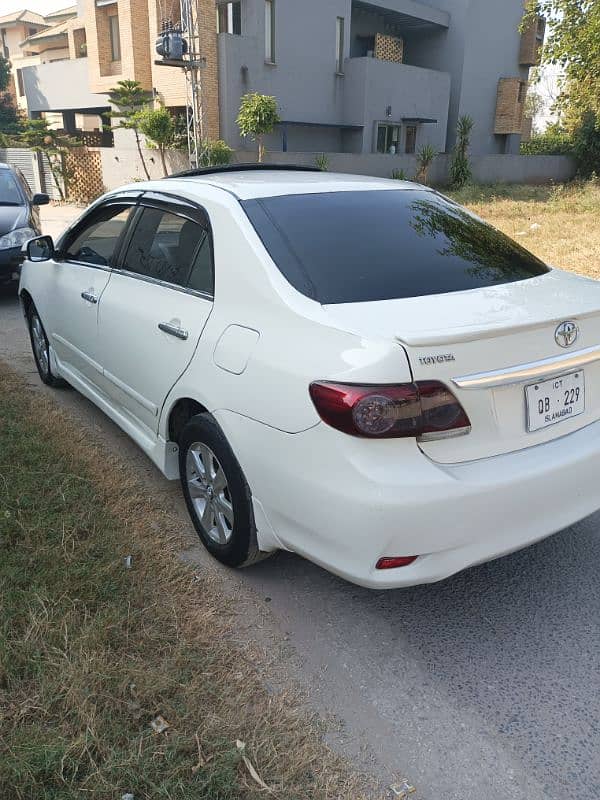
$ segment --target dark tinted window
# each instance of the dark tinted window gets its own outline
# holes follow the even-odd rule
[[[324,304],[371,301],[446,293],[519,281],[549,271],[543,263],[511,239],[473,216],[464,209],[434,193],[423,190],[384,190],[286,196],[243,201],[245,210],[276,264],[290,283],[304,294]]]
[[[15,175],[9,169],[0,169],[0,205],[24,205],[24,199],[19,189]]]
[[[66,258],[90,264],[105,266],[111,265],[131,211],[131,206],[109,205],[92,212],[77,229],[71,239],[66,242]]]
[[[124,261],[123,268],[129,271],[179,286],[192,288],[212,294],[212,263],[209,238],[206,230],[194,221],[159,208],[144,208],[135,230]]]

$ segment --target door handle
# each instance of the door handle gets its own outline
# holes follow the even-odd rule
[[[98,302],[98,298],[91,292],[90,291],[86,292],[85,291],[81,293],[81,297],[88,302],[89,302],[93,304],[97,304]]]
[[[187,331],[176,325],[171,323],[159,323],[158,328],[162,331],[177,338],[181,340],[187,340],[189,335]]]

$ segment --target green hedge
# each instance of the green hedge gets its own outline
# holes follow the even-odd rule
[[[543,133],[533,136],[530,141],[521,143],[521,153],[525,155],[573,155],[573,142],[571,138],[567,133],[550,130]]]

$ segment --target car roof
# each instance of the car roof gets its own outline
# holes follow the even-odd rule
[[[225,190],[240,200],[287,195],[353,191],[391,190],[425,188],[410,182],[359,175],[313,171],[288,170],[284,169],[238,170],[234,168],[227,171],[201,174],[183,174],[169,178],[162,182],[161,189],[173,189],[175,184],[181,182],[188,191],[195,185],[207,184]],[[138,189],[143,187],[137,183]],[[156,189],[156,183],[152,188]]]

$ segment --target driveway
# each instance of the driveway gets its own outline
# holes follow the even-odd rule
[[[418,788],[414,800],[484,800],[515,798],[522,800],[599,800],[600,791],[600,514],[588,519],[527,550],[465,572],[440,584],[381,593],[352,586],[295,556],[282,553],[250,569],[233,574],[213,564],[195,542],[177,486],[164,480],[141,452],[100,412],[72,390],[54,391],[42,387],[34,370],[25,329],[15,296],[0,295],[0,356],[75,414],[85,428],[104,439],[136,471],[145,475],[149,491],[160,493],[181,517],[182,528],[190,533],[190,547],[184,557],[202,569],[219,569],[226,575],[240,608],[240,628],[275,655],[270,683],[298,682],[315,708],[340,720],[340,731],[329,734],[329,744],[347,754],[356,766],[372,771],[384,786],[403,776]],[[247,620],[249,607],[260,609],[260,622],[249,627]]]

